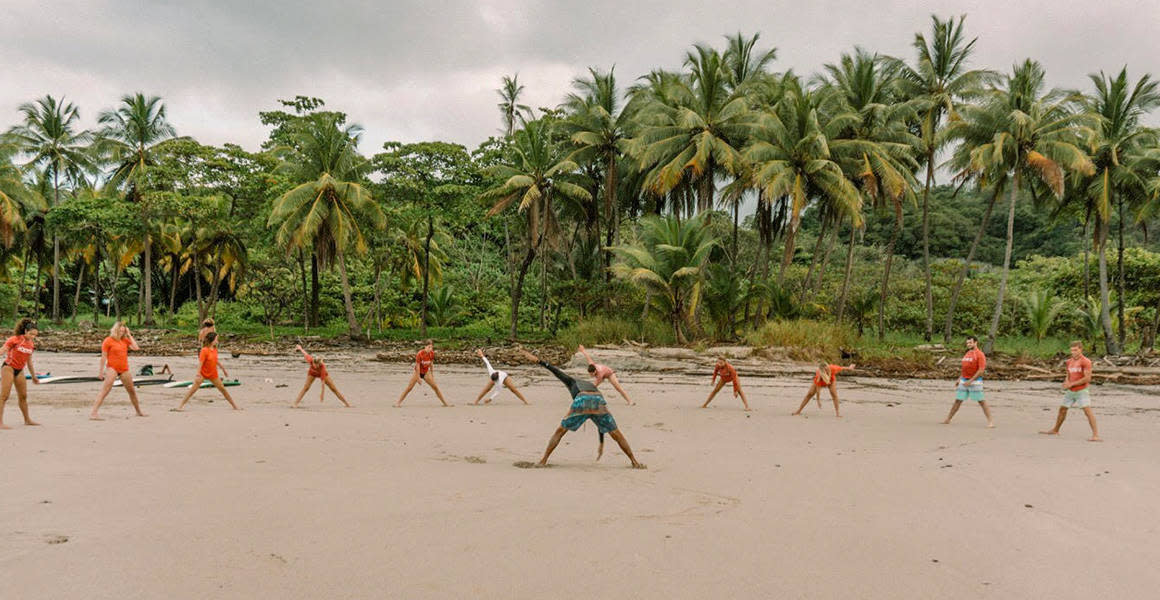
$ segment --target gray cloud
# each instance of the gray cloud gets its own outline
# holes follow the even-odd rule
[[[1053,85],[1087,88],[1086,73],[1128,65],[1133,76],[1160,71],[1160,57],[1152,28],[1160,19],[1160,4],[1146,1],[1112,0],[1097,3],[900,1],[877,2],[826,0],[811,3],[740,0],[728,4],[670,1],[521,2],[516,0],[363,2],[250,1],[59,1],[7,0],[0,13],[0,128],[16,122],[16,105],[47,93],[66,95],[80,106],[89,125],[123,93],[138,91],[164,96],[178,131],[215,145],[229,141],[254,148],[266,137],[256,112],[275,107],[275,100],[299,94],[318,96],[366,127],[363,150],[372,153],[386,140],[444,139],[474,145],[499,129],[495,90],[502,75],[519,72],[531,106],[556,105],[587,66],[615,66],[623,84],[655,67],[677,68],[685,52],[695,41],[719,45],[725,33],[761,31],[763,43],[778,47],[777,69],[810,74],[856,45],[910,59],[913,34],[929,29],[929,14],[968,14],[968,33],[979,38],[974,66],[1005,70],[1026,56],[1041,60]]]

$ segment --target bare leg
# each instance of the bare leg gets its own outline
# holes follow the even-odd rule
[[[505,380],[504,385],[526,405],[530,404],[528,401],[519,390],[513,382],[512,384],[510,377]]]
[[[1067,406],[1060,406],[1059,409],[1054,427],[1050,430],[1040,431],[1041,434],[1048,435],[1058,435],[1062,425],[1066,418],[1068,410]]]
[[[1084,414],[1087,418],[1092,431],[1092,435],[1088,441],[1097,442],[1102,441],[1099,435],[1097,425],[1094,414],[1090,406],[1088,407],[1083,407]]]
[[[548,458],[558,445],[561,440],[568,430],[562,426],[558,426],[558,428],[550,439],[548,445],[542,458],[538,465],[539,466],[546,466]]]
[[[313,383],[315,379],[315,377],[308,375],[305,383],[303,387],[293,403],[292,402],[291,408],[297,408],[304,397],[305,393],[309,390]]]
[[[141,410],[131,374],[127,371],[119,375],[124,388],[128,394],[133,407],[138,417],[143,417],[148,416]]]
[[[484,387],[477,397],[473,404],[478,405],[486,393],[491,390],[494,386],[494,382],[489,379]]]
[[[979,404],[984,414],[987,421],[987,428],[994,428],[995,426],[989,407],[985,400],[978,403]]]
[[[199,389],[204,380],[204,378],[199,374],[194,379],[188,391],[177,408],[173,409],[174,412],[181,412],[186,404]]]
[[[647,467],[645,465],[637,461],[626,439],[619,429],[609,432],[609,434],[618,444],[623,452],[630,460],[633,468],[643,469]]]
[[[0,430],[12,429],[3,423],[3,414],[6,402],[8,398],[15,379],[13,369],[5,365],[6,366],[0,367],[0,398]]]
[[[742,389],[738,383],[737,392],[741,399],[743,403],[745,411],[750,411],[751,409],[747,401],[747,397]]]
[[[221,393],[234,410],[244,410],[237,406],[226,388],[222,383],[220,378],[215,378],[211,380],[214,385]]]
[[[711,392],[707,399],[701,407],[702,408],[706,408],[726,383],[725,381],[719,381],[715,387]]]
[[[811,386],[797,410],[790,415],[795,416],[800,415],[802,411],[808,404],[817,391],[817,388],[816,384],[811,383]]]
[[[946,419],[941,424],[949,424],[954,416],[957,412],[962,404],[962,400],[955,400]]]
[[[349,408],[351,405],[345,398],[333,382],[329,375],[324,379],[324,382],[335,394],[344,405]]]
[[[620,384],[615,374],[614,374],[609,377],[610,382],[613,386],[618,392],[626,401],[628,405],[634,405],[635,403],[631,400],[627,394],[623,389]]]
[[[14,379],[14,383],[18,397],[18,404],[26,426],[38,426],[39,424],[31,419],[29,412],[27,393],[27,381],[22,377]],[[0,411],[2,411],[2,405],[0,405]]]
[[[99,409],[105,399],[109,393],[117,376],[113,369],[107,368],[105,372],[104,379],[102,383],[101,389],[91,409],[90,416],[90,420],[104,420],[98,414]]]
[[[837,392],[835,383],[831,382],[831,384],[829,387],[830,392],[834,406],[836,417],[841,418],[839,406],[839,397]],[[820,390],[818,396],[820,404]]]
[[[406,397],[420,380],[417,370],[413,371],[412,375],[406,387],[395,404],[395,407],[400,407]]]
[[[442,404],[446,407],[451,406],[445,399],[436,383],[433,371],[428,371],[425,379],[428,384],[433,390]]]

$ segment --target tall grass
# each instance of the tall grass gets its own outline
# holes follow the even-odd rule
[[[675,343],[675,338],[671,327],[659,321],[650,319],[646,321],[622,319],[603,316],[588,317],[572,326],[559,332],[556,339],[563,347],[574,348],[580,344],[619,344],[627,340],[647,343],[651,345],[671,345]]]
[[[857,335],[850,327],[836,323],[804,319],[794,320],[772,321],[749,333],[745,339],[748,344],[761,347],[782,347],[792,349],[791,354],[798,358],[809,359],[825,358],[838,359],[843,348],[852,348],[858,341]]]

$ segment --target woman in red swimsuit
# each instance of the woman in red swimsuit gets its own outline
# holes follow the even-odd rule
[[[433,340],[427,339],[424,348],[417,353],[414,369],[408,384],[394,406],[399,408],[407,396],[417,383],[424,382],[431,386],[444,407],[451,406],[445,399],[435,381],[433,369]]]
[[[118,321],[112,326],[109,336],[102,342],[99,375],[103,380],[101,389],[92,407],[90,415],[90,420],[103,420],[98,413],[100,407],[112,388],[115,381],[119,378],[128,394],[137,416],[142,417],[148,416],[141,411],[132,377],[129,372],[128,355],[129,350],[140,351],[139,347],[133,338],[127,326],[122,321]]]
[[[5,355],[0,371],[0,429],[11,429],[3,423],[3,411],[12,387],[16,387],[18,402],[26,426],[35,426],[39,425],[30,418],[27,400],[27,385],[23,372],[24,367],[28,367],[33,384],[40,384],[32,362],[32,356],[34,349],[34,340],[38,334],[36,323],[28,318],[23,318],[16,325],[14,335],[5,342],[3,348]]]

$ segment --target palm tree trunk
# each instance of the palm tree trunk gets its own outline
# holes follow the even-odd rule
[[[618,210],[616,193],[617,179],[617,172],[616,157],[614,153],[610,153],[606,158],[605,195],[606,247],[611,247],[614,243],[618,220],[617,216]],[[611,266],[612,254],[611,250],[602,250],[603,263],[606,284],[611,281]]]
[[[52,321],[55,323],[61,323],[60,300],[60,242],[58,234],[53,233],[53,294]],[[58,172],[54,168],[53,178],[54,200],[53,207],[58,206],[60,202]]]
[[[311,326],[318,327],[321,325],[320,312],[320,292],[319,269],[317,254],[312,249],[311,256],[311,301],[310,322]]]
[[[203,303],[203,299],[201,283],[201,275],[199,254],[196,249],[193,252],[193,274],[195,285],[196,300],[198,315],[199,327],[201,322],[205,320],[206,316],[206,311]]]
[[[893,231],[886,252],[878,311],[878,340],[884,339],[885,331],[885,312],[889,286],[889,281],[896,244],[900,236],[903,222],[902,204],[898,201],[894,202],[895,219]]]
[[[173,252],[170,256],[172,263],[171,282],[171,286],[169,302],[169,318],[171,322],[174,317],[176,309],[176,297],[180,276],[180,255]]]
[[[1019,173],[1016,168],[1014,175],[1013,183],[1010,195],[1009,211],[1007,223],[1007,233],[1004,263],[994,313],[983,352],[990,355],[994,345],[1002,315],[1003,303],[1008,279],[1010,262],[1013,246],[1015,212],[1017,196],[1019,189]]]
[[[810,286],[811,290],[817,289],[821,291],[824,281],[824,277],[828,269],[828,265],[832,252],[835,247],[839,237],[840,221],[834,224],[834,226],[829,237],[829,241],[826,245],[826,249],[823,254],[821,263],[816,273],[816,278]]]
[[[830,219],[822,218],[822,227],[816,240],[814,248],[812,252],[811,261],[805,278],[802,283],[802,288],[800,297],[800,301],[804,302],[806,296],[810,289],[810,285],[821,253],[821,249],[826,236],[829,232],[830,223]]]
[[[336,258],[338,262],[341,283],[344,299],[344,303],[350,331],[350,337],[353,339],[361,338],[362,334],[353,307],[351,287],[350,286],[345,259],[341,246],[338,246],[336,254]]]
[[[1118,336],[1119,347],[1124,349],[1126,337],[1126,326],[1125,309],[1127,302],[1125,291],[1124,246],[1124,224],[1123,201],[1121,198],[1118,203],[1118,212],[1117,269],[1117,292],[1118,298],[1117,309],[1119,321]]]
[[[733,204],[733,215],[731,248],[732,260],[732,264],[735,271],[738,258],[739,219],[740,195],[736,200]]]
[[[149,327],[155,326],[153,315],[152,294],[152,269],[151,234],[146,230],[144,242],[144,271],[142,277],[144,281],[144,326]]]
[[[219,248],[217,255],[217,263],[213,265],[213,279],[211,285],[210,297],[207,311],[211,317],[216,319],[216,305],[218,302],[220,286],[222,278],[221,275],[221,252]]]
[[[1098,260],[1101,308],[1101,324],[1104,334],[1107,353],[1111,355],[1119,355],[1121,350],[1112,328],[1110,312],[1110,298],[1107,269],[1106,250],[1109,226],[1106,220],[1101,219],[1102,223],[1097,223],[1098,230]]]
[[[711,164],[703,172],[699,182],[698,201],[697,212],[712,211],[713,207],[713,170]],[[707,219],[708,223],[711,219],[711,215]]]
[[[77,262],[79,262],[78,274],[76,280],[74,302],[71,313],[71,323],[75,324],[79,309],[79,305],[84,278],[86,264],[83,259]]]
[[[792,261],[797,230],[800,224],[800,215],[794,215],[785,234],[785,246],[783,256],[778,275],[777,282],[779,287],[783,285],[787,268]]]
[[[13,319],[16,319],[19,315],[20,307],[23,299],[31,250],[31,243],[25,247],[25,254],[23,263],[22,274],[17,296],[13,309]]]
[[[925,283],[925,307],[926,313],[925,320],[924,341],[930,342],[933,335],[933,310],[932,277],[929,253],[929,195],[933,180],[933,172],[934,150],[933,145],[929,149],[927,155],[927,174],[922,203],[922,229],[923,251],[923,263]]]
[[[101,280],[100,276],[101,260],[101,247],[99,241],[96,241],[94,245],[95,247],[93,266],[94,273],[93,277],[94,293],[94,303],[93,307],[94,311],[93,316],[94,326],[99,325],[100,308],[100,304],[102,297]]]
[[[427,215],[427,222],[428,226],[424,246],[423,286],[422,291],[421,318],[420,326],[421,336],[427,338],[427,323],[430,273],[430,247],[433,234],[433,216],[431,212],[430,206],[428,206]]]
[[[838,301],[837,316],[837,322],[842,322],[845,311],[850,280],[852,272],[852,268],[856,237],[856,229],[851,222],[851,230],[845,266],[842,286]]]
[[[37,260],[37,269],[34,283],[35,283],[32,297],[34,305],[33,309],[34,319],[40,319],[40,314],[41,304],[40,300],[41,294],[41,286],[42,266],[40,260]]]
[[[944,329],[944,344],[950,344],[956,307],[963,285],[968,274],[975,254],[985,232],[995,204],[1001,192],[1001,186],[997,185],[993,191],[986,208],[979,227],[970,247],[963,266],[952,289]]]
[[[1090,296],[1090,266],[1089,245],[1085,243],[1083,254],[1083,293],[1085,302]],[[1088,228],[1092,211],[1092,207],[1088,206],[1083,224],[1083,234],[1080,239],[1087,240]]]
[[[523,284],[527,272],[536,255],[536,244],[529,243],[529,247],[526,255],[519,268],[515,286],[512,291],[511,320],[509,338],[514,341],[517,337],[518,319],[518,312],[523,290]]]
[[[302,297],[303,318],[304,332],[308,332],[310,325],[310,306],[308,300],[309,293],[308,288],[307,277],[305,267],[305,259],[301,250],[299,248],[297,259],[301,276],[302,290]]]

